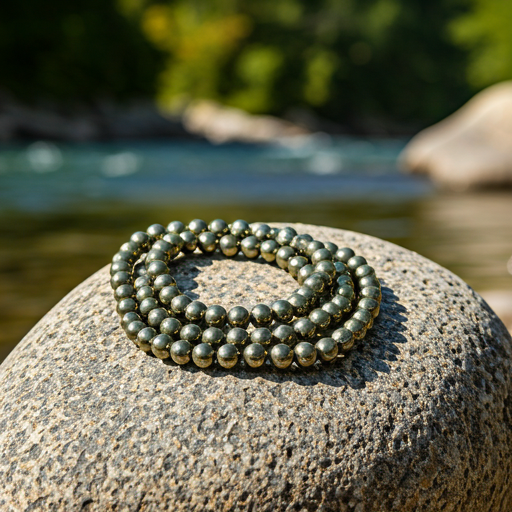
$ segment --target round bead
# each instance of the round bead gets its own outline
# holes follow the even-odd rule
[[[381,295],[381,291],[378,287],[368,286],[360,289],[360,296],[364,298],[369,298],[374,299],[378,301],[381,300],[382,294]]]
[[[330,316],[332,320],[333,323],[338,323],[341,319],[343,315],[344,312],[340,306],[335,303],[331,301],[329,301],[322,306],[322,309],[327,312]]]
[[[134,311],[130,311],[128,312],[122,316],[121,325],[123,329],[126,329],[130,323],[136,321],[140,321],[141,319],[139,315],[135,312]]]
[[[155,261],[160,261],[165,263],[169,259],[166,253],[158,249],[151,249],[147,254],[147,255],[144,261],[145,267],[148,268],[151,263]]]
[[[260,241],[254,236],[249,236],[244,238],[240,244],[242,252],[248,259],[256,259],[259,255],[260,245]]]
[[[158,301],[157,299],[152,297],[148,297],[142,301],[141,302],[139,306],[140,311],[142,315],[147,316],[151,310],[158,308],[160,306]]]
[[[289,246],[283,246],[277,251],[276,256],[276,262],[279,267],[287,271],[289,261],[296,253],[294,249]]]
[[[185,244],[184,239],[180,235],[173,233],[169,233],[163,236],[163,241],[167,242],[171,246],[166,252],[171,259],[175,257],[180,253],[183,248]]]
[[[313,241],[313,239],[310,235],[304,234],[303,234],[295,236],[290,243],[291,248],[292,247],[301,253],[305,253],[305,251],[309,242]]]
[[[220,219],[215,219],[209,224],[208,229],[210,231],[216,235],[217,237],[221,237],[229,232],[229,228],[228,225],[224,220]]]
[[[237,327],[244,328],[248,326],[250,318],[250,314],[248,310],[244,307],[240,306],[235,306],[229,310],[227,315],[227,319],[230,325]]]
[[[359,320],[364,323],[367,328],[371,327],[373,323],[373,318],[372,314],[368,311],[364,309],[357,309],[354,313],[352,317],[353,318]]]
[[[174,362],[180,365],[184,365],[190,361],[190,355],[192,350],[192,346],[188,341],[184,340],[178,340],[171,345],[170,354]]]
[[[198,239],[196,235],[191,231],[188,230],[181,233],[180,232],[180,236],[184,242],[183,248],[182,249],[184,253],[190,253],[194,252],[197,247],[198,243]]]
[[[274,240],[267,240],[262,243],[260,249],[261,255],[264,260],[270,263],[275,261],[276,255],[279,248],[279,244]]]
[[[336,282],[338,286],[342,286],[347,285],[353,288],[354,288],[354,284],[352,279],[349,275],[345,274],[340,276],[336,279]]]
[[[121,251],[126,251],[130,252],[134,255],[137,256],[140,252],[140,248],[138,244],[132,241],[130,241],[121,245],[120,250]]]
[[[151,310],[148,315],[148,324],[153,327],[158,327],[164,319],[168,318],[169,316],[166,310],[162,308],[156,308],[152,310]]]
[[[124,271],[119,271],[114,274],[111,278],[110,283],[112,288],[115,289],[120,286],[126,284],[130,284],[131,280],[131,276],[128,272]]]
[[[151,279],[147,275],[145,276],[141,276],[136,279],[134,283],[134,287],[137,291],[143,287],[152,285],[151,284]]]
[[[286,227],[284,228],[279,230],[279,231],[275,239],[278,244],[283,246],[288,245],[292,242],[292,241],[297,235],[297,233],[295,229],[290,227]]]
[[[273,330],[273,336],[279,343],[283,343],[291,346],[295,344],[297,340],[296,334],[292,326],[284,324],[276,326]]]
[[[293,306],[294,316],[298,317],[302,316],[307,312],[308,306],[308,300],[304,296],[297,293],[293,293],[287,300]]]
[[[238,243],[237,239],[234,235],[228,234],[230,235],[223,235],[219,242],[219,247],[221,251],[225,256],[230,257],[235,257],[238,253]]]
[[[167,286],[176,286],[176,282],[174,278],[168,274],[161,274],[163,275],[158,275],[154,280],[154,287],[155,291],[159,292],[162,289]]]
[[[315,268],[312,264],[308,264],[302,267],[301,267],[298,273],[297,278],[298,283],[302,286],[307,278],[308,278],[315,272]]]
[[[337,294],[347,298],[348,300],[352,301],[355,297],[355,293],[353,287],[352,287],[348,285],[342,285],[337,288]]]
[[[350,272],[348,267],[345,263],[337,261],[334,263],[336,270],[337,274],[349,274]]]
[[[154,238],[158,239],[163,237],[163,235],[167,233],[167,231],[163,225],[159,224],[154,224],[150,226],[149,226],[147,230],[147,234],[152,238]]]
[[[310,313],[309,318],[319,329],[325,329],[329,326],[331,321],[331,317],[328,312],[323,309],[317,308]]]
[[[217,239],[216,235],[209,231],[205,231],[198,235],[198,244],[201,251],[206,254],[213,253],[217,248],[218,239]]]
[[[308,300],[308,304],[310,305],[316,301],[317,296],[315,292],[309,288],[305,286],[302,286],[296,290],[296,293],[303,296]]]
[[[271,227],[270,233],[268,236],[269,239],[273,239],[275,240],[279,232],[279,228],[275,227]]]
[[[353,332],[350,330],[342,327],[334,331],[331,336],[339,346],[339,347],[343,352],[347,352],[349,350],[354,346],[355,340]]]
[[[360,278],[373,275],[375,274],[375,272],[374,268],[368,265],[363,265],[356,268],[355,275],[358,278]]]
[[[248,333],[245,329],[234,327],[227,332],[226,339],[227,342],[236,345],[244,345],[248,341],[249,337]]]
[[[204,303],[196,300],[191,302],[185,309],[185,315],[186,319],[192,322],[200,322],[204,317],[207,307]]]
[[[274,302],[271,306],[272,314],[274,319],[279,322],[284,322],[286,323],[291,321],[294,315],[294,311],[292,305],[286,300],[281,299]]]
[[[149,277],[155,278],[160,275],[169,273],[169,270],[166,264],[162,261],[152,261],[147,268],[147,272]]]
[[[137,310],[137,303],[131,298],[127,298],[119,301],[117,305],[116,311],[120,316],[124,316],[126,313]]]
[[[362,339],[366,332],[367,327],[365,323],[357,319],[351,318],[344,323],[343,327],[351,331],[354,335],[354,339]]]
[[[359,267],[367,264],[367,262],[365,258],[361,256],[354,256],[348,260],[347,265],[348,266],[350,270],[354,271]]]
[[[271,358],[274,365],[278,368],[283,369],[289,367],[293,360],[293,351],[288,345],[284,344],[278,344],[271,348]]]
[[[335,304],[340,307],[343,313],[348,313],[351,309],[351,301],[347,298],[343,296],[339,295],[332,297],[331,301]]]
[[[186,295],[180,295],[173,298],[170,303],[171,309],[174,314],[178,316],[184,316],[187,306],[193,301]]]
[[[214,327],[223,327],[226,321],[227,315],[225,308],[219,305],[212,305],[207,308],[205,312],[204,319],[207,325]]]
[[[130,240],[134,242],[140,247],[145,247],[149,243],[150,239],[149,235],[145,232],[140,231],[133,233],[130,238]]]
[[[300,365],[304,367],[308,367],[314,364],[316,360],[316,350],[315,346],[308,342],[299,342],[294,349],[297,360]]]
[[[380,305],[379,301],[371,298],[363,298],[358,302],[357,306],[358,308],[363,309],[369,311],[373,318],[375,318],[378,316],[380,309]]]
[[[257,343],[253,343],[244,348],[243,356],[246,362],[250,367],[255,368],[260,367],[265,361],[266,356],[266,352],[264,348],[261,344]]]
[[[153,244],[152,249],[153,250],[158,250],[168,254],[173,248],[172,244],[171,244],[164,239],[160,240],[158,240]],[[164,235],[167,236],[169,235]]]
[[[330,278],[330,282],[332,282],[336,276],[336,268],[333,262],[331,261],[326,260],[322,260],[315,265],[315,272],[319,272],[326,273]]]
[[[140,330],[138,334],[136,339],[136,343],[142,351],[147,352],[151,351],[151,342],[153,338],[157,335],[157,331],[151,327],[145,327],[144,329]]]
[[[180,292],[178,288],[175,286],[166,286],[160,290],[159,294],[159,298],[162,303],[163,304],[167,305],[171,304],[173,299],[179,296],[180,296]]]
[[[135,341],[139,332],[146,327],[147,327],[145,323],[139,320],[134,320],[136,321],[132,321],[126,328],[125,331],[127,335],[130,340]]]
[[[172,342],[171,338],[166,334],[159,334],[152,339],[151,345],[151,349],[153,353],[157,358],[162,359],[167,359],[170,355],[170,346]]]
[[[115,295],[115,299],[118,301],[124,299],[133,297],[135,291],[132,285],[126,284],[125,284],[116,288],[114,295]]]
[[[203,343],[215,344],[223,342],[224,337],[224,333],[221,329],[214,327],[209,327],[203,331],[202,338]]]
[[[338,351],[338,345],[333,338],[329,337],[325,337],[327,338],[323,338],[316,343],[315,347],[318,354],[322,360],[327,362],[332,360],[337,357]]]
[[[322,293],[325,289],[326,284],[324,279],[323,279],[316,273],[310,276],[305,280],[303,284],[307,287],[311,289],[313,291],[318,294]]]
[[[269,238],[269,236],[271,232],[271,228],[267,224],[261,223],[257,223],[255,226],[251,225],[251,231],[252,233],[258,240],[263,241]]]
[[[235,345],[228,343],[223,345],[218,349],[217,354],[217,360],[220,365],[225,368],[229,369],[236,365],[238,361],[238,355],[239,353]]]
[[[267,328],[258,328],[253,331],[250,336],[252,343],[258,343],[262,345],[267,345],[271,343],[272,339],[272,332]]]
[[[143,262],[142,262],[137,263],[133,268],[133,279],[135,280],[140,277],[143,276],[150,278],[147,276],[147,272],[145,266]]]
[[[178,234],[182,233],[185,229],[185,226],[183,222],[179,221],[173,221],[169,223],[167,227],[167,231],[170,233]]]
[[[308,259],[302,256],[294,256],[288,260],[288,271],[293,278],[297,278],[299,272],[301,268],[302,268],[308,264]]]
[[[204,232],[207,231],[208,227],[207,223],[203,220],[199,219],[193,219],[188,225],[188,230],[189,230],[194,233],[194,234],[199,235]]]
[[[381,290],[381,285],[379,279],[374,275],[371,276],[367,276],[360,279],[359,280],[359,284],[360,288],[371,287],[376,287]]]
[[[255,327],[264,326],[269,326],[272,322],[272,311],[267,305],[263,304],[257,304],[251,311],[251,317],[250,315],[251,322]]]
[[[177,319],[173,317],[168,317],[163,320],[160,325],[160,333],[169,335],[173,339],[178,339],[180,331],[182,327],[181,322]]]
[[[128,272],[128,274],[131,270],[131,266],[128,262],[123,260],[119,260],[111,264],[110,269],[110,275],[112,276],[117,272],[123,271],[124,272]]]
[[[338,246],[335,244],[331,242],[325,242],[324,244],[326,249],[328,249],[331,253],[332,257],[334,257],[338,249]]]
[[[315,334],[316,330],[316,325],[308,318],[300,318],[294,322],[293,327],[296,334],[298,338],[303,340],[312,338]]]
[[[210,366],[213,361],[214,351],[210,344],[205,343],[201,343],[193,348],[192,353],[192,358],[194,362],[198,367],[202,368],[206,368]]]
[[[319,241],[314,240],[310,242],[309,242],[307,246],[305,251],[305,255],[309,258],[311,258],[314,253],[314,252],[325,247],[323,243]]]
[[[141,302],[146,298],[153,297],[154,295],[154,291],[152,287],[150,286],[143,286],[137,291],[136,296],[137,301]]]
[[[235,220],[230,227],[231,234],[237,237],[238,238],[244,238],[250,234],[250,227],[249,225],[246,221],[242,220]]]
[[[347,263],[350,258],[351,258],[356,255],[355,254],[353,250],[347,247],[343,247],[345,248],[341,248],[336,251],[335,258],[338,261],[345,263]]]
[[[202,333],[201,329],[198,325],[191,323],[192,324],[187,324],[183,326],[180,332],[180,339],[185,340],[191,343],[197,342],[201,339]]]
[[[118,261],[125,261],[131,264],[135,262],[136,260],[136,256],[130,251],[120,251],[116,253],[112,259],[113,264],[114,263]]]
[[[326,248],[322,248],[317,250],[312,254],[311,259],[312,264],[315,265],[322,261],[331,261],[332,263],[332,256],[331,252],[327,249]]]

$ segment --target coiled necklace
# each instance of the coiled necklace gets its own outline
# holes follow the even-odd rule
[[[366,259],[347,247],[340,248],[334,243],[317,241],[307,234],[298,234],[293,227],[275,228],[263,223],[248,223],[240,219],[229,225],[220,218],[209,223],[196,218],[187,225],[175,220],[167,225],[153,224],[147,230],[134,233],[113,257],[110,274],[122,326],[128,337],[144,352],[150,352],[160,359],[171,359],[180,366],[191,362],[203,369],[215,364],[227,369],[244,364],[255,369],[269,363],[283,370],[296,362],[299,366],[308,367],[318,362],[329,363],[352,348],[357,340],[362,339],[379,313],[381,298],[381,286],[373,268],[367,264]],[[250,310],[238,305],[227,311],[220,305],[207,305],[182,293],[170,273],[168,263],[179,256],[193,253],[197,249],[206,254],[220,253],[229,258],[242,254],[249,259],[261,258],[270,264],[275,264],[296,279],[300,287],[287,298],[278,300],[269,305],[260,303]]]

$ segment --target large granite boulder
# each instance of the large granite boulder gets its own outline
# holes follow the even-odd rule
[[[223,510],[306,511],[512,511],[512,340],[506,328],[482,299],[459,278],[425,258],[384,241],[347,231],[297,225],[298,232],[309,232],[317,238],[353,247],[375,266],[384,286],[380,318],[357,349],[331,366],[307,371],[235,371],[176,367],[138,351],[120,329],[105,267],[70,293],[34,327],[0,367],[0,510],[5,511],[100,511]],[[254,262],[197,256],[180,263],[179,284],[208,302],[252,304],[286,295],[295,283],[284,271]]]
[[[410,172],[429,175],[436,182],[445,187],[460,190],[493,186],[512,185],[512,81],[495,85],[481,92],[448,118],[424,130],[414,137],[403,151],[400,159],[403,167]]]

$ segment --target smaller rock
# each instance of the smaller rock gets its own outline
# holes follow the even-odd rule
[[[493,186],[512,185],[512,80],[492,86],[481,92],[448,118],[424,130],[414,137],[404,150],[400,158],[402,166],[406,171],[413,173],[427,174],[435,181],[448,188],[462,190]]]

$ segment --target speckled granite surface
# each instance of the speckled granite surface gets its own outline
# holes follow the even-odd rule
[[[237,510],[268,511],[504,511],[512,510],[511,473],[512,460],[511,337],[483,300],[454,275],[418,255],[377,239],[339,230],[299,225],[297,230],[359,250],[378,271],[383,283],[383,302],[379,319],[361,347],[332,367],[321,371],[271,373],[188,369],[167,365],[136,350],[119,326],[105,267],[69,294],[33,328],[0,367],[0,511],[161,511]],[[180,284],[209,302],[250,304],[283,296],[294,287],[294,281],[279,269],[251,262],[198,257],[180,265]]]

